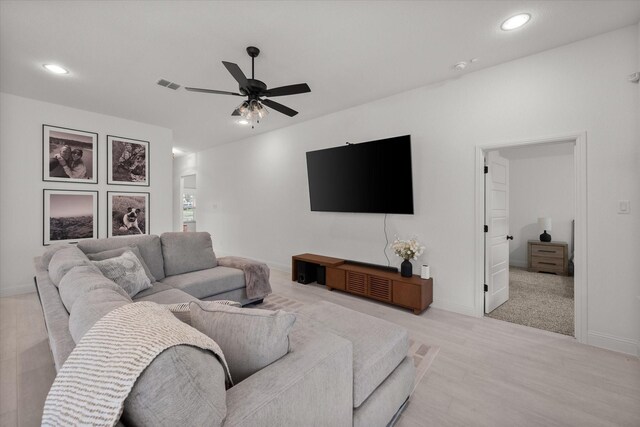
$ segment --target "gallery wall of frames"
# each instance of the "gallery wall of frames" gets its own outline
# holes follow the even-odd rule
[[[107,167],[107,185],[131,186],[133,191],[107,191],[107,204],[105,212],[107,216],[107,237],[143,234],[150,234],[149,220],[150,192],[134,190],[135,186],[143,189],[150,186],[150,142],[136,139],[112,135],[107,135],[103,142],[107,144],[107,157],[103,162],[99,157],[99,133],[44,124],[42,128],[42,181],[51,182],[51,188],[43,188],[43,245],[66,242],[73,243],[86,239],[99,237],[98,225],[100,212],[99,199],[99,191],[92,189],[90,184],[98,184],[98,168]],[[57,188],[55,184],[63,182],[87,184],[87,190]]]

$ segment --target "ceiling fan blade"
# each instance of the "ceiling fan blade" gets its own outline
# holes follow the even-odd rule
[[[240,96],[244,96],[240,94],[233,92],[215,90],[198,88],[186,87],[185,86],[185,90],[196,92],[208,93],[215,94],[231,95]]]
[[[267,106],[273,109],[290,117],[292,117],[298,114],[298,112],[292,109],[274,101],[267,99],[261,100],[261,102]]]
[[[237,64],[224,61],[221,61],[225,67],[239,84],[241,88],[245,88],[249,85],[245,75]]]
[[[234,116],[239,116],[241,115],[238,109],[235,109],[231,115]]]
[[[311,92],[310,87],[305,83],[301,84],[297,84],[285,86],[269,89],[265,91],[263,95],[269,97],[284,96]]]

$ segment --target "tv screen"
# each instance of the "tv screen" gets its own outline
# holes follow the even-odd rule
[[[321,150],[306,152],[311,210],[317,211],[375,213],[414,214],[413,199],[410,135],[397,137]]]

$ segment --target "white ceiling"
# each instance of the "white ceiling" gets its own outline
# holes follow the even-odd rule
[[[192,152],[297,123],[417,87],[460,76],[452,67],[456,62],[476,57],[480,60],[461,73],[467,73],[639,22],[640,1],[452,1],[400,2],[364,1],[272,2],[98,1],[39,2],[3,1],[0,5],[0,91],[174,129],[175,146]],[[238,63],[245,73],[250,75],[250,60],[244,49],[251,44],[263,50],[256,61],[256,77],[271,87],[307,82],[313,92],[276,99],[301,113],[292,119],[274,111],[255,129],[236,124],[230,114],[242,99],[237,97],[174,91],[155,85],[159,77],[189,86],[236,91],[238,86],[222,65],[221,60]],[[505,32],[498,30],[501,21],[519,12],[530,12],[533,20],[520,30]],[[70,75],[60,77],[43,71],[42,63],[59,63],[70,70]]]

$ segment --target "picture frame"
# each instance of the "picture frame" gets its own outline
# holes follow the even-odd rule
[[[42,181],[98,184],[98,133],[43,124],[42,129],[43,138],[42,163]]]
[[[108,191],[107,194],[107,233],[109,237],[150,234],[150,218],[149,214],[150,202],[150,192],[122,192]]]
[[[149,143],[150,142],[146,141],[109,135],[107,137],[107,184],[141,186],[150,186],[149,171],[150,160]]]
[[[43,189],[43,245],[46,246],[55,243],[76,243],[81,240],[98,238],[98,191]]]

